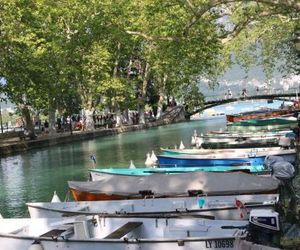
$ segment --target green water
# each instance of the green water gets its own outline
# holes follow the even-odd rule
[[[189,146],[193,132],[196,129],[198,133],[214,130],[218,130],[225,127],[225,119],[213,119],[175,124],[141,131],[133,132],[107,137],[103,137],[91,140],[62,145],[54,146],[50,148],[44,148],[13,156],[0,159],[0,213],[5,217],[21,217],[28,216],[27,209],[25,203],[27,202],[50,201],[55,190],[61,199],[66,199],[68,191],[67,180],[87,180],[88,171],[93,165],[90,159],[90,154],[95,154],[97,161],[97,167],[107,168],[108,167],[128,167],[131,159],[136,166],[144,167],[144,163],[146,158],[146,154],[152,150],[158,155],[160,147],[173,147],[182,140],[185,146]]]

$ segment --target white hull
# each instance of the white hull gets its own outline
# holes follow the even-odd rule
[[[157,219],[133,218],[128,219],[122,218],[118,218],[86,217],[81,216],[76,218],[72,217],[64,220],[44,219],[4,219],[0,220],[0,243],[1,249],[17,250],[28,249],[36,239],[44,250],[65,250],[69,249],[76,250],[117,250],[134,249],[153,250],[178,249],[183,250],[216,249],[234,249],[239,239],[243,239],[246,235],[245,229],[238,229],[238,227],[245,227],[249,223],[245,221],[226,221],[210,220],[188,219],[177,219],[155,218]],[[126,228],[121,232],[116,233],[121,227]],[[130,228],[129,224],[138,224]],[[229,226],[230,228],[224,229]]]
[[[95,201],[91,202],[87,201],[79,202],[54,202],[27,203],[28,208],[31,218],[54,218],[73,215],[76,214],[103,214],[112,215],[116,214],[127,215],[139,215],[146,214],[150,215],[161,214],[168,214],[179,215],[190,214],[213,217],[216,219],[224,219],[237,220],[248,219],[248,216],[251,209],[258,208],[273,208],[279,199],[279,194],[260,194],[258,195],[242,195],[220,196],[206,196],[174,198],[144,199],[131,200],[111,201]],[[243,205],[242,209],[239,205]]]
[[[226,154],[230,154],[232,157],[236,155],[242,154],[249,155],[256,153],[257,154],[269,154],[273,155],[285,153],[296,153],[295,149],[283,149],[280,147],[264,147],[260,148],[237,148],[217,149],[201,149],[203,148],[197,149],[196,148],[190,149],[169,149],[161,148],[162,152],[178,154],[206,155],[210,155],[214,154],[214,155],[218,154],[222,154],[222,155]]]
[[[43,247],[44,250],[112,250],[166,250],[170,249],[175,250],[189,250],[210,249],[227,250],[236,249],[237,241],[239,239],[231,238],[223,238],[219,239],[214,239],[200,240],[196,239],[190,240],[185,240],[180,239],[172,241],[168,240],[160,242],[158,241],[150,241],[142,242],[144,241],[137,242],[133,240],[119,242],[113,241],[60,241],[62,240],[55,241],[50,239],[48,240],[42,240],[40,243]],[[6,238],[0,235],[0,239],[1,249],[16,250],[27,249],[31,246],[34,241],[33,238],[26,239],[22,239]],[[179,246],[180,242],[182,242],[183,246]],[[227,246],[223,248],[222,245]]]
[[[279,138],[280,137],[271,136],[273,137],[269,136],[271,137],[258,137],[240,138],[214,138],[206,137],[208,138],[203,138],[203,142],[206,143],[226,143],[243,142],[258,142],[262,141],[269,142],[278,142]]]

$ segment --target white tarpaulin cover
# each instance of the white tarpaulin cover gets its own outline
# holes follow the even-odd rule
[[[238,172],[225,173],[203,172],[192,172],[190,173],[168,175],[156,174],[148,176],[130,176],[108,175],[104,175],[102,179],[98,181],[83,182],[75,181],[69,181],[68,184],[70,188],[83,192],[98,193],[115,194],[131,196],[136,196],[140,191],[147,190],[151,190],[154,195],[187,195],[188,190],[197,190],[201,191],[205,194],[234,194],[257,193],[263,193],[273,191],[277,189],[280,181],[273,177],[259,176]]]

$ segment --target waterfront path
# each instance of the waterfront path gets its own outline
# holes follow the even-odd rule
[[[36,139],[32,140],[27,139],[21,140],[19,136],[14,137],[10,138],[0,138],[0,157],[17,153],[24,152],[28,150],[39,148],[52,146],[60,144],[69,143],[77,141],[92,139],[99,137],[112,135],[126,132],[142,130],[178,122],[186,121],[184,107],[179,105],[168,110],[162,116],[159,120],[152,122],[148,122],[144,124],[133,125],[129,125],[112,128],[102,128],[96,129],[92,131],[74,131],[62,132],[49,135],[50,134],[40,134]]]
[[[142,130],[169,124],[174,122],[167,119],[163,120],[136,125],[130,125],[113,128],[107,128],[109,129],[102,128],[91,131],[74,131],[73,130],[71,134],[70,131],[57,133],[51,135],[47,134],[40,134],[35,140],[29,139],[22,140],[18,137],[4,138],[0,139],[0,157],[17,153],[24,152],[28,150],[56,145],[61,144],[67,143],[71,143],[77,141],[92,139],[98,137],[107,136],[126,132]]]

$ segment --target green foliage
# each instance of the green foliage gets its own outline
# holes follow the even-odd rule
[[[271,77],[277,61],[282,59],[288,67],[280,68],[287,73],[296,67],[299,56],[295,55],[292,40],[299,21],[299,5],[293,1],[250,1],[168,0],[164,1],[156,0],[85,1],[71,0],[66,1],[42,0],[3,0],[0,4],[0,76],[5,78],[7,83],[1,89],[15,104],[30,106],[33,110],[46,112],[50,106],[72,112],[74,101],[81,107],[91,109],[96,107],[100,102],[113,108],[117,107],[123,109],[137,105],[137,93],[142,84],[147,82],[146,90],[149,103],[154,106],[158,99],[158,89],[162,87],[162,79],[167,76],[164,88],[167,95],[182,96],[190,108],[200,106],[202,98],[195,85],[199,77],[214,80],[235,62],[247,69],[254,63],[263,66],[267,76]],[[144,66],[150,64],[151,73],[149,79],[144,79]],[[135,77],[130,74],[131,70],[136,72]]]
[[[180,97],[182,100],[188,113],[192,113],[193,111],[202,107],[204,102],[204,97],[202,93],[200,92],[196,82],[193,82],[185,86],[182,86],[180,93]]]

